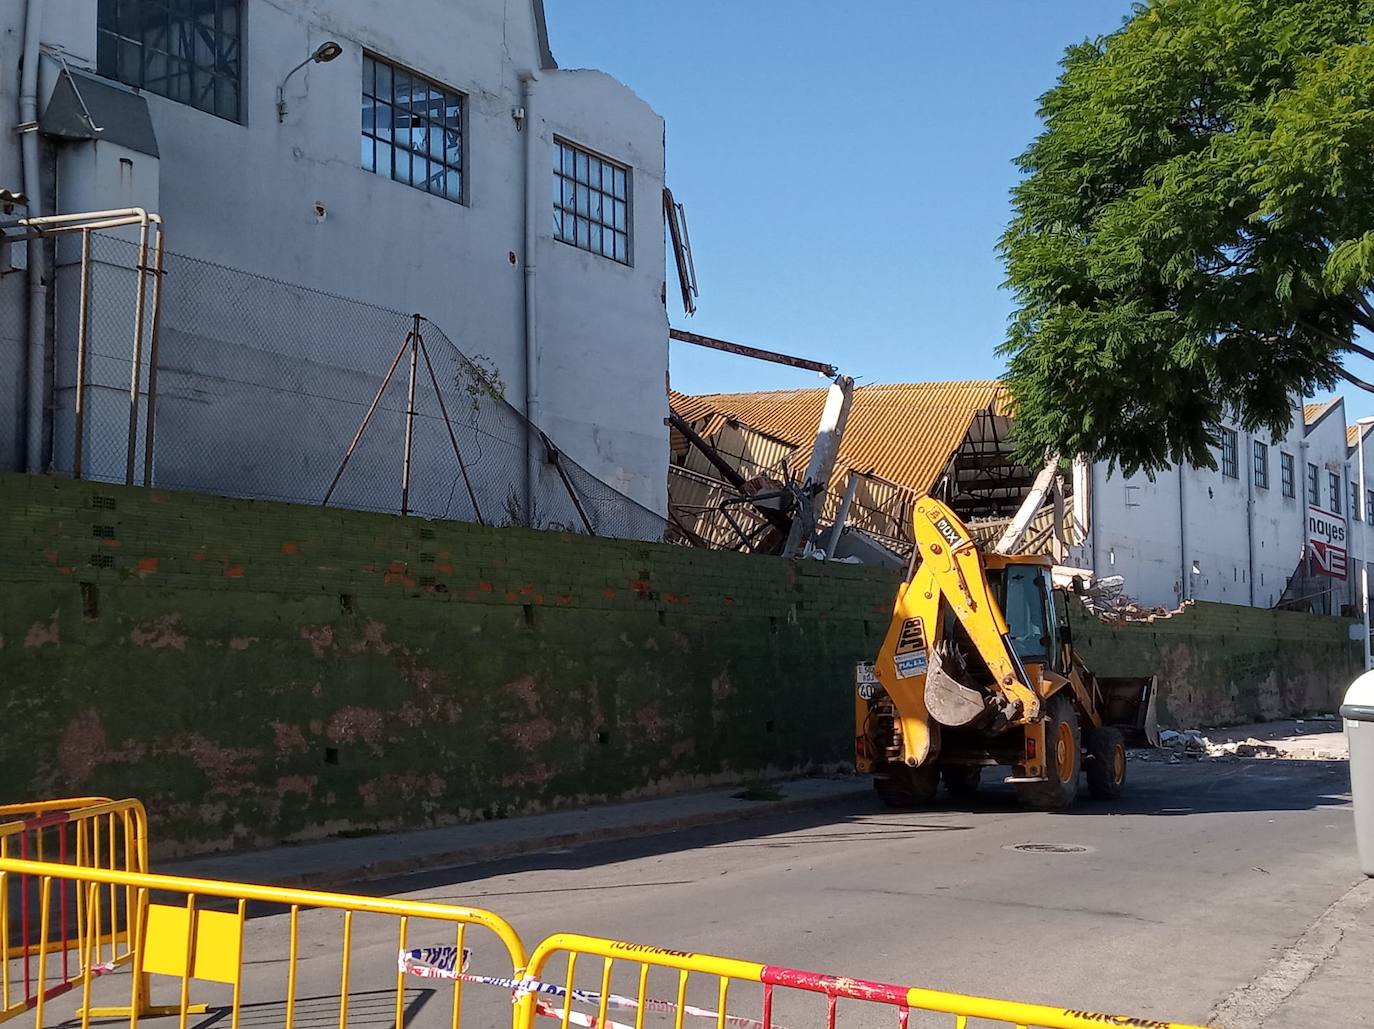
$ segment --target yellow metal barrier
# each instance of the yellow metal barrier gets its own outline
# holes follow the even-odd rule
[[[0,1017],[0,1022],[32,1010],[34,1027],[43,1027],[45,1011],[79,988],[79,1000],[64,1014],[86,1028],[92,1018],[118,1016],[134,1028],[148,1011],[154,976],[174,977],[180,986],[177,1004],[154,1010],[177,1015],[182,1029],[195,1009],[190,1000],[192,981],[229,988],[222,1006],[230,1015],[230,1029],[237,1029],[245,1005],[245,939],[250,904],[273,906],[262,915],[285,920],[286,950],[285,975],[279,989],[265,970],[254,979],[254,1005],[280,1008],[280,1024],[291,1029],[301,1020],[300,969],[308,961],[313,971],[328,951],[338,953],[338,989],[323,1000],[337,1006],[338,1025],[346,1029],[354,980],[353,935],[357,918],[377,916],[393,922],[399,952],[405,954],[421,939],[435,940],[427,950],[450,952],[459,965],[468,949],[467,930],[471,925],[491,931],[500,947],[486,945],[487,960],[498,960],[517,980],[523,975],[526,956],[523,944],[513,928],[496,914],[473,908],[176,877],[0,858],[0,911],[9,914],[13,881],[24,878],[38,885],[37,959],[32,990],[23,1006]],[[53,893],[71,883],[92,910],[103,887],[129,891],[129,934],[131,959],[122,971],[97,957],[100,927],[92,918],[79,942],[80,969],[66,978],[56,977],[52,949]],[[397,1029],[406,1024],[406,966],[388,954],[387,1003]],[[113,989],[123,977],[129,1005],[118,1009],[93,1006],[93,988],[108,975]],[[460,1029],[463,1008],[462,982],[453,981],[450,1026]],[[376,982],[375,961],[366,967],[368,985]],[[509,1018],[509,1000],[496,999],[505,1010],[500,1020]],[[318,1026],[320,1014],[312,1008],[307,1021]],[[280,969],[280,959],[256,963]]]
[[[966,1029],[971,1018],[1027,1029],[1100,1029],[1105,1025],[1144,1029],[1201,1029],[1171,1022],[1005,1001],[812,973],[720,957],[569,934],[557,934],[543,941],[531,955],[524,987],[517,1000],[515,1029],[533,1029],[539,1016],[558,1020],[563,1027],[584,1026],[599,1029],[631,1029],[629,1024],[612,1020],[614,1010],[631,1010],[633,1029],[642,1029],[646,1012],[671,1015],[675,1029],[682,1029],[688,1016],[716,1024],[717,1029],[776,1029],[817,1024],[816,1012],[797,1004],[785,1014],[778,1010],[786,993],[813,996],[812,1007],[824,1002],[827,1029],[837,1026],[839,1003],[887,1006],[894,1012],[896,1025],[906,1029],[913,1011],[949,1015],[955,1029]],[[648,992],[651,967],[677,972],[668,999],[655,998]],[[593,985],[578,986],[578,958],[598,959]],[[734,1005],[752,1014],[731,1014],[728,1009],[740,983],[752,988],[749,998]],[[624,979],[627,964],[632,990],[622,995],[611,992],[617,973]],[[595,1009],[595,1014],[574,1009],[575,1000]],[[560,976],[550,966],[561,963],[564,967]],[[544,981],[552,973],[559,984]],[[557,997],[557,1004],[544,998]]]
[[[79,889],[74,883],[60,882],[55,894],[44,895],[36,882],[20,874],[11,885],[0,908],[0,1022],[15,1017],[37,1004],[37,960],[56,959],[43,988],[55,996],[78,986],[83,966],[77,951],[85,940],[94,941],[93,963],[115,969],[133,959],[127,920],[133,891],[115,884],[96,892]],[[148,871],[147,813],[139,801],[87,797],[0,806],[0,861],[15,858],[82,868],[138,873]]]
[[[412,975],[451,984],[451,1012],[445,1021],[460,1029],[465,1008],[464,983],[495,987],[479,1025],[532,1029],[541,1017],[588,1029],[643,1029],[647,1015],[669,1016],[677,1029],[693,1018],[723,1029],[793,1029],[818,1024],[816,1007],[824,1003],[826,1029],[835,1029],[841,1004],[887,1007],[900,1029],[908,1029],[912,1012],[950,1016],[954,1029],[968,1029],[970,1019],[1027,1029],[1088,1029],[1120,1025],[1140,1029],[1200,1029],[1176,1023],[1028,1004],[831,976],[702,954],[571,934],[550,936],[528,957],[517,932],[496,914],[473,908],[149,874],[146,816],[139,801],[76,798],[0,807],[0,974],[3,978],[0,1023],[31,1013],[38,1029],[50,1014],[87,1028],[93,1018],[125,1020],[132,1029],[150,1015],[176,1015],[179,1029],[187,1029],[189,1015],[213,1006],[190,1000],[193,980],[199,993],[218,994],[231,1029],[238,1029],[244,1008],[269,1008],[266,1025],[316,1027],[334,1020],[347,1029],[352,1004],[381,1002],[397,1029],[409,1022],[408,989],[427,1000],[437,991],[408,985]],[[354,966],[355,930],[359,919],[388,919],[398,948]],[[330,956],[337,955],[327,996],[301,997],[302,974],[313,981]],[[494,975],[467,972],[470,925],[494,935],[471,953]],[[176,980],[176,1004],[152,1005],[156,976]],[[251,941],[264,956],[248,963],[250,919],[266,919]],[[124,1006],[96,1006],[96,991],[128,998]],[[650,992],[651,973],[669,976],[663,998]]]

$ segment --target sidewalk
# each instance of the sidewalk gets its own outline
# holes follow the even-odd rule
[[[1362,879],[1317,919],[1302,937],[1273,960],[1261,976],[1232,995],[1213,1014],[1213,1023],[1220,1029],[1313,1029],[1317,1027],[1374,1027],[1374,1006],[1370,1002],[1370,970],[1374,965],[1374,880]]]
[[[844,777],[797,779],[766,788],[763,793],[777,792],[777,799],[739,799],[740,787],[442,828],[331,839],[267,849],[205,856],[156,867],[163,874],[286,886],[322,888],[347,885],[425,870],[458,866],[575,845],[633,838],[835,804],[871,795],[868,777]]]

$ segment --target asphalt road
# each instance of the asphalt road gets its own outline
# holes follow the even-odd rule
[[[1203,1022],[1222,1000],[1261,974],[1357,881],[1346,763],[1271,760],[1177,765],[1132,763],[1128,798],[1110,804],[1086,801],[1067,813],[1033,813],[1016,808],[1009,787],[993,786],[973,804],[947,801],[928,811],[897,813],[867,799],[808,812],[609,844],[599,844],[369,885],[368,893],[483,907],[504,915],[530,944],[555,931],[571,931],[871,979],[1179,1021]],[[353,925],[350,1025],[391,1025],[397,943],[395,922],[361,916]],[[302,915],[299,1026],[338,1025],[340,920],[333,912]],[[247,929],[245,1027],[280,1025],[287,918],[258,911]],[[411,979],[411,1025],[449,1025],[447,986]],[[508,1002],[500,989],[468,986],[463,1025],[508,1025]],[[509,974],[491,940],[474,931],[472,972]],[[794,1029],[824,1023],[824,1006],[779,1006],[777,1021]],[[894,1013],[841,1006],[840,1026],[897,1025]],[[452,942],[446,928],[412,925],[411,944]],[[731,1012],[758,1014],[759,997],[745,989],[731,995]],[[600,963],[579,965],[578,984],[596,988]],[[673,996],[674,979],[654,977],[650,994]],[[1316,1021],[1312,1025],[1360,1025],[1359,1019]],[[633,992],[633,982],[616,979],[619,992]],[[229,1023],[214,1014],[201,1025]]]

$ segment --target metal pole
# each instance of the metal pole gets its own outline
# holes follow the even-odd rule
[[[73,456],[73,477],[78,480],[82,478],[86,387],[87,374],[90,286],[91,230],[82,229],[81,266],[75,404]]]
[[[451,421],[447,412],[440,388],[427,351],[427,347],[422,335],[419,339],[420,352],[424,359],[452,445],[478,524],[485,524],[465,463],[459,449]]]
[[[859,478],[858,474],[851,469],[849,473],[847,485],[828,540],[826,545],[827,555],[827,560],[833,560],[836,548],[841,538],[851,506],[855,497]]]
[[[404,440],[401,509],[401,516],[409,514],[408,506],[410,485],[414,422],[420,316],[417,313],[414,317],[414,327],[410,335],[411,346],[406,424]]]
[[[1362,638],[1364,669],[1368,672],[1374,665],[1371,658],[1370,621],[1368,583],[1368,546],[1365,527],[1369,522],[1372,513],[1366,508],[1364,522],[1361,529],[1361,606],[1363,633]],[[1357,423],[1360,495],[1358,499],[1359,504],[1366,505],[1367,497],[1365,478],[1364,438],[1367,427]]]
[[[164,271],[164,250],[162,225],[157,223],[156,259],[153,288],[153,305],[149,351],[148,395],[146,415],[144,454],[143,484],[145,488],[152,486],[152,478],[155,426],[155,408],[156,404],[161,312],[161,296]]]
[[[343,474],[357,446],[365,432],[385,391],[389,384],[411,338],[409,333],[407,334],[368,409],[344,456],[331,484],[322,501],[322,507],[327,504]]]
[[[139,397],[144,331],[144,317],[147,271],[147,249],[149,225],[146,221],[141,224],[138,254],[137,291],[135,310],[135,328],[131,368],[130,402],[126,472],[126,485],[133,486],[138,433]]]
[[[570,498],[573,505],[588,534],[593,536],[597,535],[591,521],[566,472],[561,463],[561,455],[548,436],[541,429],[538,434],[555,469]]]

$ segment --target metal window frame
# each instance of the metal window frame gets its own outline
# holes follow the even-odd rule
[[[1234,430],[1222,428],[1221,449],[1222,476],[1235,479],[1239,479],[1238,452],[1238,433]]]
[[[1356,480],[1352,479],[1348,481],[1350,511],[1349,512],[1351,519],[1355,521],[1363,521],[1360,497],[1359,485]]]
[[[1319,506],[1321,501],[1320,480],[1320,468],[1317,464],[1309,462],[1307,466],[1307,485],[1310,495],[1306,500],[1310,505]]]
[[[1295,468],[1294,455],[1280,451],[1281,483],[1282,495],[1286,498],[1296,498]]]
[[[1334,513],[1340,513],[1343,505],[1342,490],[1343,478],[1339,472],[1328,471],[1328,487],[1330,504],[1329,509]]]
[[[425,194],[463,206],[468,206],[470,185],[468,172],[470,95],[465,91],[445,83],[371,49],[363,49],[363,78],[360,84],[360,112],[364,102],[371,99],[374,111],[384,108],[396,113],[395,73],[400,72],[423,84],[431,91],[440,94],[446,112],[449,98],[456,98],[458,109],[458,163],[448,161],[446,146],[444,158],[434,158],[428,149],[417,149],[409,143],[397,143],[395,117],[391,118],[391,139],[383,141],[377,133],[375,113],[372,133],[360,127],[359,139],[370,139],[373,146],[373,168],[362,165],[360,152],[360,168],[365,172],[383,177]],[[415,184],[410,176],[402,178],[397,177],[395,154],[398,149],[404,150],[412,162],[417,156],[428,163],[429,169],[439,168],[445,180],[444,189],[437,191]],[[384,99],[375,93],[375,79],[370,92],[367,81],[368,62],[386,66],[392,72],[392,90],[389,98]],[[384,145],[391,148],[392,156],[390,167],[383,171],[377,166],[376,156],[378,148]],[[449,172],[458,174],[459,196],[448,194],[446,179]],[[433,132],[436,125],[428,111],[417,115],[423,119],[427,132]],[[446,116],[439,126],[441,131],[448,132]],[[417,117],[412,101],[412,110],[406,112],[408,117]],[[434,180],[432,174],[426,181]]]
[[[1254,482],[1256,488],[1269,489],[1268,445],[1261,440],[1252,440],[1252,458]]]
[[[634,168],[617,159],[573,141],[562,135],[553,134],[550,167],[559,195],[553,209],[560,222],[552,235],[556,241],[627,267],[634,267]],[[625,174],[625,195],[623,199],[598,187],[592,187],[589,181],[586,187],[601,198],[602,217],[583,216],[576,211],[576,199],[572,208],[565,207],[562,199],[564,182],[572,183],[575,195],[577,186],[576,171],[570,178],[563,170],[562,154],[565,149],[598,161]],[[604,243],[599,249],[591,246],[589,237],[588,245],[584,246],[577,240],[576,223],[580,219],[599,229],[603,234],[608,231],[614,236],[623,235],[625,243],[625,256],[623,260],[614,256],[614,246],[610,254],[606,253]],[[603,218],[606,200],[625,203],[625,226],[623,230],[615,229],[613,219],[609,222]],[[564,229],[569,218],[573,219],[574,227],[571,239],[567,238]]]
[[[108,6],[112,18],[106,22],[97,8],[97,71],[99,75],[237,124],[245,124],[244,97],[244,49],[246,0],[214,0],[213,25],[209,25],[165,0],[137,0],[138,26],[120,24],[121,3]],[[195,59],[195,40],[207,33],[212,43],[213,59],[208,65]],[[224,112],[219,101],[219,84],[228,82],[233,88],[233,114]],[[125,74],[121,64],[121,53],[127,48],[135,49],[138,61],[137,74]],[[159,14],[163,33],[162,46],[157,46],[147,27],[150,14]],[[150,53],[160,57],[169,70],[160,78],[149,78]],[[171,82],[186,75],[187,97],[173,96]],[[235,29],[230,33],[224,26],[224,10],[231,8],[235,11]],[[110,40],[114,49],[109,61],[101,62],[101,41]],[[180,40],[179,49],[173,49],[174,32]],[[232,75],[220,70],[232,65]],[[173,73],[173,63],[182,70]],[[136,29],[141,35],[129,34]]]

